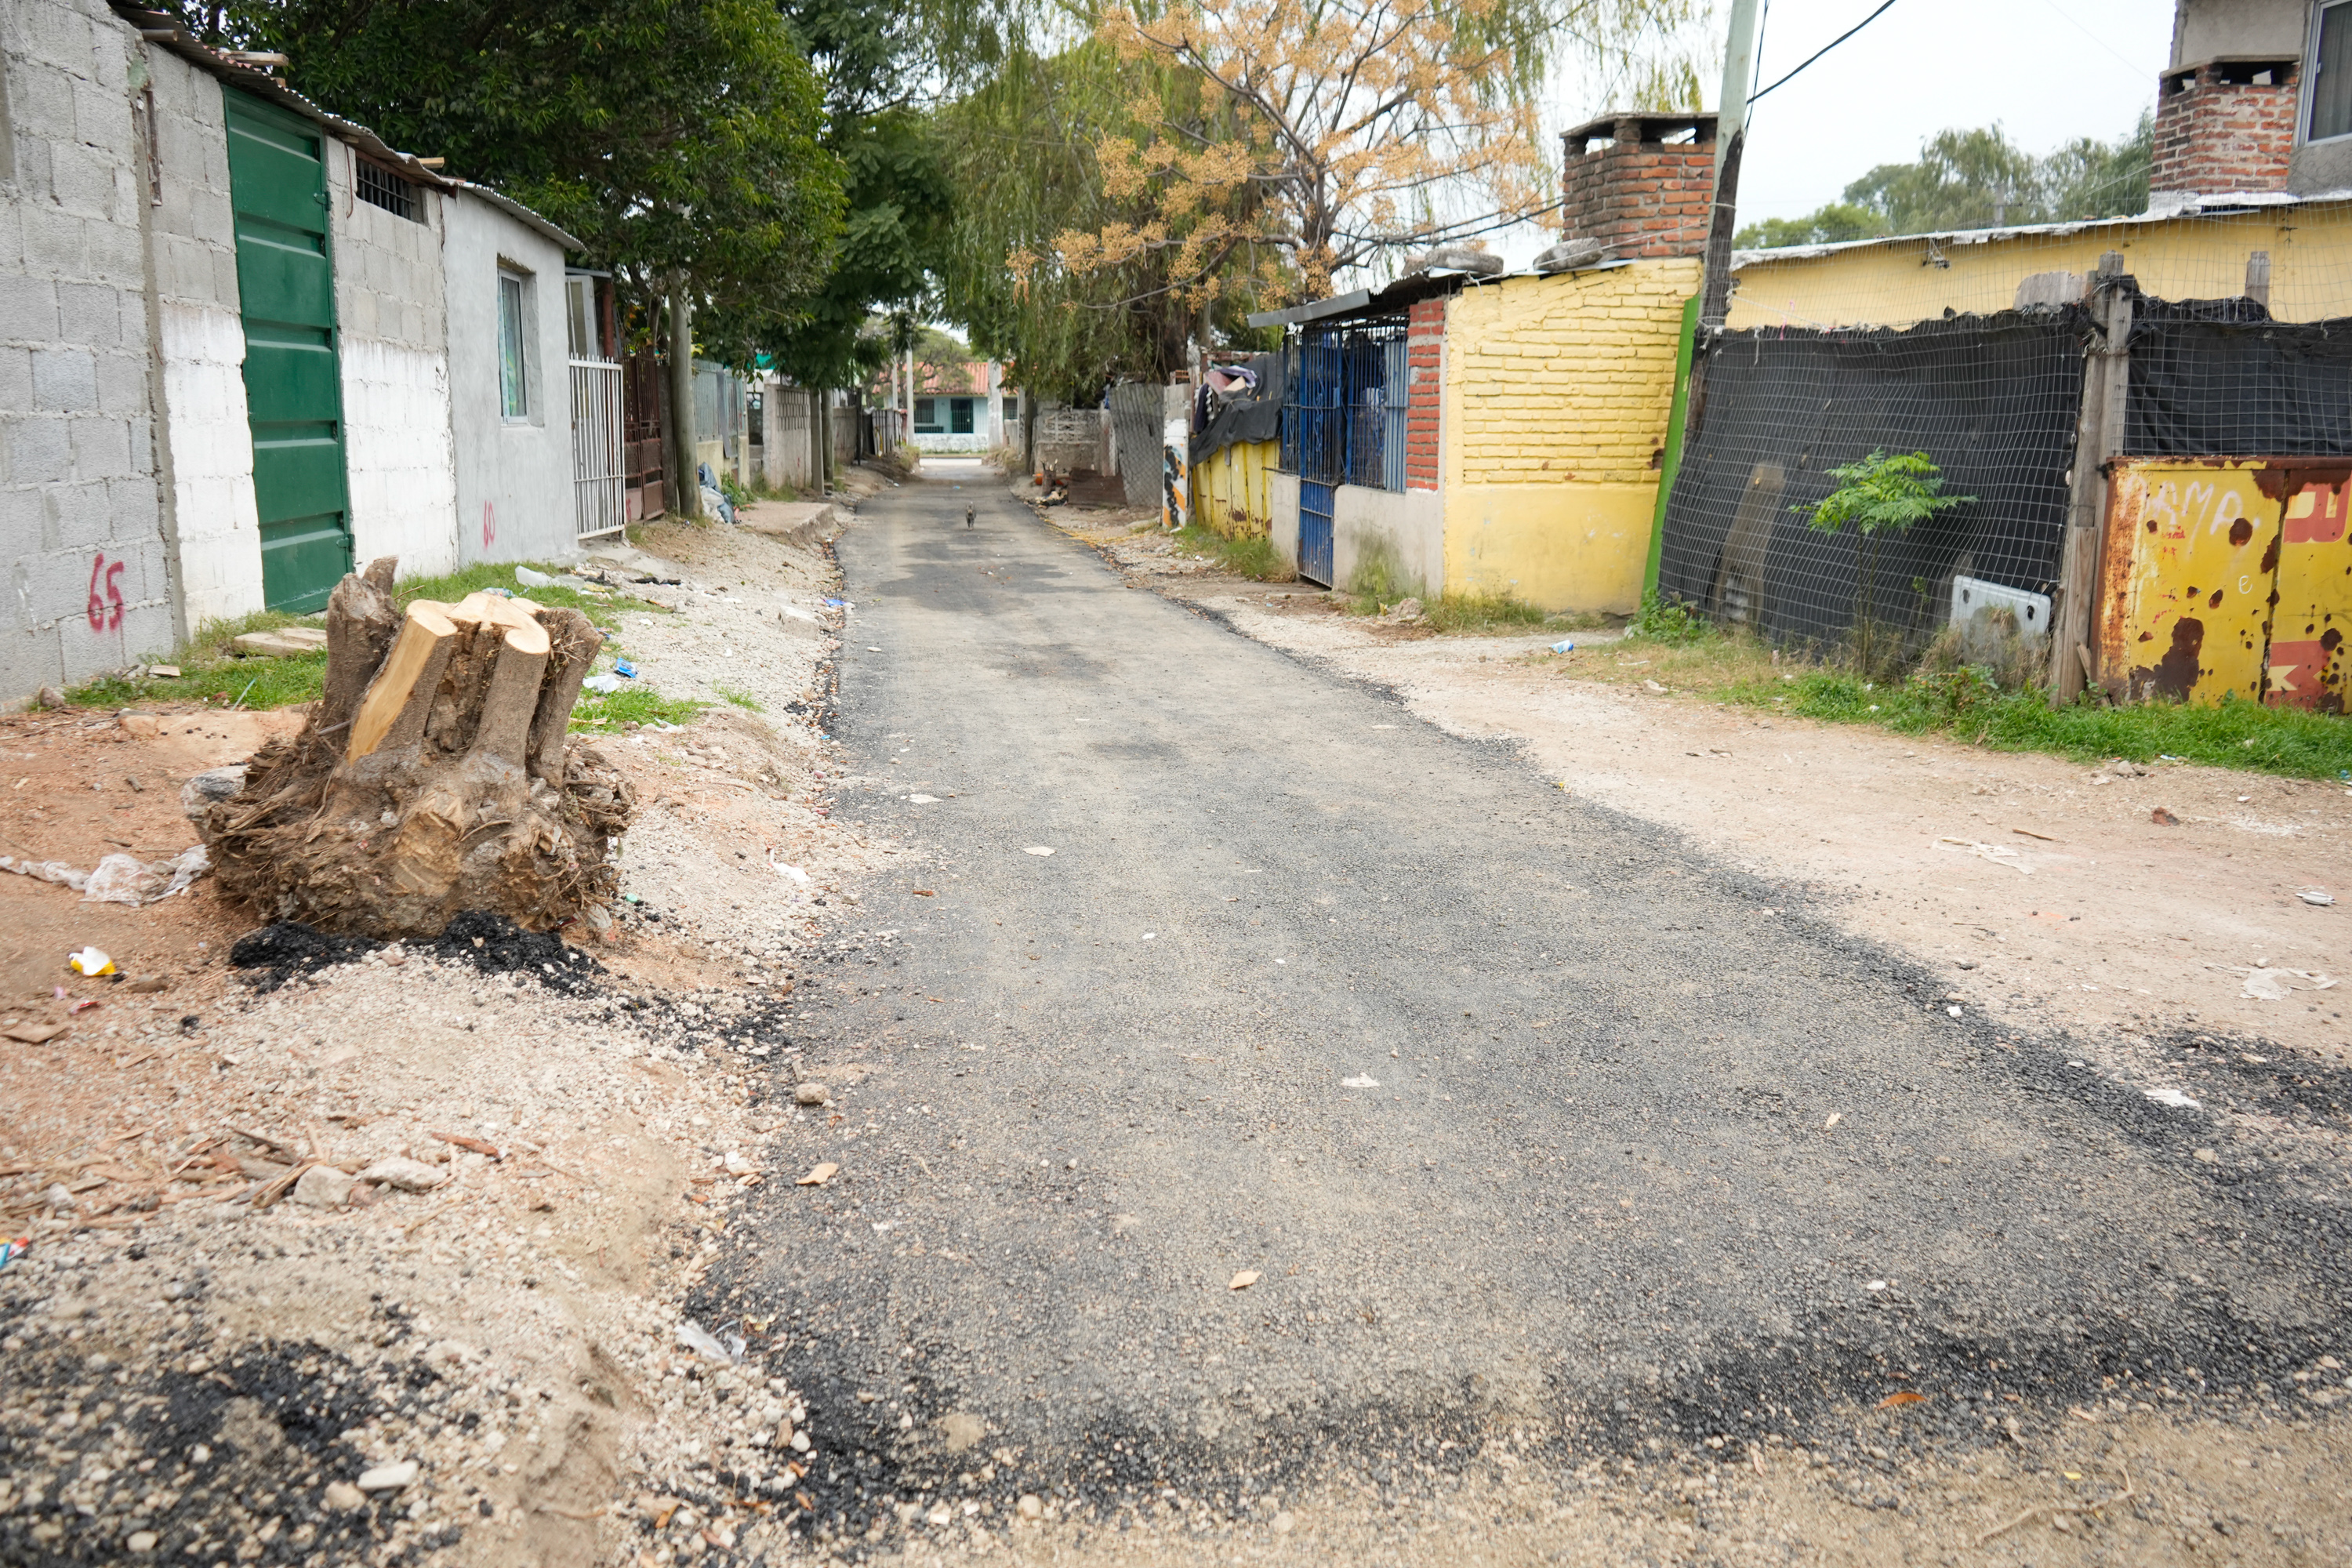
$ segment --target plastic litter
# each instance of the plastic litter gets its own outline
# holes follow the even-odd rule
[[[76,973],[91,978],[115,973],[116,968],[110,955],[92,946],[68,955],[68,967]]]
[[[26,1253],[31,1246],[30,1237],[20,1237],[0,1239],[0,1269],[4,1269],[11,1263]]]
[[[716,1333],[705,1330],[690,1319],[679,1322],[676,1334],[678,1342],[706,1358],[731,1364],[740,1363],[747,1342],[742,1335],[734,1331],[732,1323],[722,1325]]]
[[[609,672],[588,677],[583,683],[583,689],[601,694],[610,694],[619,690],[620,678]]]
[[[89,876],[84,886],[84,901],[111,901],[137,906],[184,892],[194,880],[210,868],[208,850],[202,845],[193,847],[168,861],[142,862],[128,853],[105,856]]]
[[[515,569],[515,575],[519,584],[526,587],[543,588],[557,585],[558,578],[541,573],[520,563]]]
[[[2299,900],[2306,904],[2325,907],[2332,904],[2336,901],[2333,896],[2321,889],[2306,889],[2298,893]]]
[[[35,861],[0,855],[0,870],[5,870],[70,888],[77,891],[84,890],[89,875],[64,861]]]
[[[1343,1087],[1365,1089],[1381,1087],[1378,1081],[1366,1073],[1340,1080]]]
[[[625,658],[615,660],[614,674],[628,679],[637,679],[639,672],[632,661]]]
[[[2175,1089],[2155,1089],[2143,1091],[2146,1097],[2154,1102],[2177,1109],[2201,1110],[2201,1102]]]
[[[1571,639],[1565,639],[1550,646],[1550,651],[1556,654],[1566,654],[1573,652],[1575,645]]]

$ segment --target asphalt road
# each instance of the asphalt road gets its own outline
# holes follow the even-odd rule
[[[1084,1510],[1156,1486],[1236,1498],[1337,1467],[1378,1483],[1504,1434],[1559,1462],[1831,1430],[1895,1392],[1927,1391],[1916,1442],[1981,1442],[1997,1419],[2050,1420],[2104,1378],[2227,1397],[2344,1341],[2346,1230],[2341,1173],[2304,1168],[2291,1116],[2342,1110],[2344,1084],[2248,1064],[2245,1093],[2276,1103],[2279,1136],[2256,1145],[2077,1066],[2053,1043],[1951,1016],[1934,982],[1655,829],[1569,798],[1505,747],[1465,743],[1414,721],[1390,698],[1290,659],[1122,579],[991,485],[914,485],[874,500],[837,547],[856,612],[843,651],[838,726],[862,779],[837,809],[902,836],[918,853],[868,892],[859,918],[881,937],[805,988],[797,1039],[838,1102],[787,1133],[790,1158],[843,1167],[829,1187],[767,1186],[706,1291],[708,1310],[772,1317],[810,1398],[818,1513],[854,1533],[896,1501],[972,1470]]]

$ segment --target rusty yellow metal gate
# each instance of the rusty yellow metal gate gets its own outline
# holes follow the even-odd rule
[[[2211,705],[2229,696],[2338,713],[2345,710],[2344,629],[2352,623],[2352,532],[2347,526],[2352,465],[2300,459],[2120,459],[2113,467],[2102,569],[2096,664],[2100,683],[2118,700],[2164,699]]]

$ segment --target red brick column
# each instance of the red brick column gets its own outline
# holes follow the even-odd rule
[[[1447,299],[1440,298],[1416,302],[1411,309],[1408,331],[1410,393],[1407,415],[1406,484],[1409,489],[1435,490],[1440,483],[1440,442],[1443,344]]]
[[[2263,73],[2275,79],[2266,82],[2232,81],[2229,65],[2206,66],[2166,79],[2159,92],[2150,184],[2152,191],[2203,195],[2285,190],[2300,107],[2295,70],[2286,66]]]

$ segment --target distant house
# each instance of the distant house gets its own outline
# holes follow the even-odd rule
[[[0,253],[0,551],[16,589],[0,600],[0,701],[163,653],[204,622],[264,607],[311,612],[352,564],[392,553],[408,573],[574,552],[579,538],[619,527],[620,400],[608,334],[574,353],[562,230],[496,192],[446,174],[310,102],[271,76],[199,45],[163,13],[89,0],[19,0],[5,37],[6,137],[0,139],[0,211],[22,242]]]
[[[912,400],[912,437],[918,450],[937,453],[981,453],[1008,446],[1007,432],[1020,429],[1020,394],[1005,385],[1003,364],[992,361],[971,361],[959,365],[940,366],[917,363]]]

